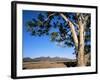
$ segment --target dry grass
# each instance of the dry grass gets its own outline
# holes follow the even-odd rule
[[[48,68],[58,68],[67,67],[64,63],[60,63],[47,61],[41,61],[39,62],[24,62],[23,65],[23,69],[35,69]]]

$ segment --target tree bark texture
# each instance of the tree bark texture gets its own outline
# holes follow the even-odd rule
[[[78,66],[85,66],[85,61],[84,48],[84,24],[83,26],[82,21],[79,21],[79,49],[77,57],[78,57]]]

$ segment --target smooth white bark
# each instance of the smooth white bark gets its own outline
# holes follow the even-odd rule
[[[61,13],[60,15],[62,16],[65,21],[69,23],[69,26],[71,30],[72,34],[75,44],[75,45],[78,49],[78,40],[77,36],[74,25],[73,25],[71,21],[69,20],[68,19],[65,15]]]

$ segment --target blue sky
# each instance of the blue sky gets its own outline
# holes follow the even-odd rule
[[[45,56],[46,57],[50,56],[51,57],[62,57],[71,58],[75,58],[75,55],[72,54],[74,50],[73,49],[73,48],[66,47],[64,48],[56,45],[56,43],[50,41],[50,38],[47,36],[37,37],[39,36],[35,37],[37,36],[31,36],[29,32],[27,32],[26,27],[26,22],[32,20],[32,18],[35,18],[36,19],[38,15],[40,12],[41,11],[33,11],[23,10],[23,44],[22,42],[23,48],[23,57],[29,57],[34,58],[43,56],[41,57]]]

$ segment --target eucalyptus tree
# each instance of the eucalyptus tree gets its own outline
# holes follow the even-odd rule
[[[77,62],[77,66],[85,66],[87,65],[85,61],[85,55],[90,53],[91,46],[90,46],[91,41],[90,36],[91,38],[91,15],[87,13],[78,13],[62,12],[39,12],[38,16],[36,17],[38,18],[33,18],[29,21],[27,23],[27,29],[31,34],[33,36],[49,36],[51,41],[55,42],[62,47],[67,47],[65,46],[74,47],[75,51],[74,52],[76,55]]]

